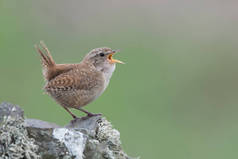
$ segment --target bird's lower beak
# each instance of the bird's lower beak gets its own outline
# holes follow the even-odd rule
[[[108,55],[108,59],[110,63],[116,63],[125,64],[125,63],[119,60],[115,59],[113,59],[113,55],[117,52],[115,51],[114,51]]]

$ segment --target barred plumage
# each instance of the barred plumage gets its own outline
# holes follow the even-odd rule
[[[46,83],[44,90],[58,103],[62,106],[75,118],[77,117],[70,112],[68,108],[74,108],[82,111],[88,114],[88,116],[97,115],[86,111],[81,108],[94,100],[101,95],[106,88],[113,73],[115,68],[115,63],[119,61],[112,59],[112,54],[116,53],[112,49],[104,47],[95,49],[85,56],[84,60],[80,63],[76,64],[56,64],[53,59],[48,49],[44,43],[40,41],[41,50],[39,46],[35,46],[41,58],[43,73]],[[106,55],[104,58],[104,54]]]

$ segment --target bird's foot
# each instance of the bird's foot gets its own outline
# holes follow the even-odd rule
[[[87,117],[97,116],[101,116],[102,114],[101,113],[95,114],[87,111],[81,108],[76,108],[79,110],[87,114]]]
[[[82,117],[79,119],[84,120],[85,120],[91,117],[96,116],[101,116],[103,114],[99,113],[97,114],[91,113],[87,113],[87,116]]]
[[[97,116],[101,116],[103,114],[99,113],[96,114],[92,113],[88,113],[87,116],[90,117]]]

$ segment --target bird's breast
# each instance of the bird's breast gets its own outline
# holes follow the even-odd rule
[[[113,66],[109,67],[103,71],[104,79],[105,79],[104,84],[104,90],[103,91],[106,89],[109,84],[111,78],[113,73],[115,70],[115,65],[111,65]]]

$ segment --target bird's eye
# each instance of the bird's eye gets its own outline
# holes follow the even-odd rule
[[[98,54],[102,57],[106,54],[103,53]]]

